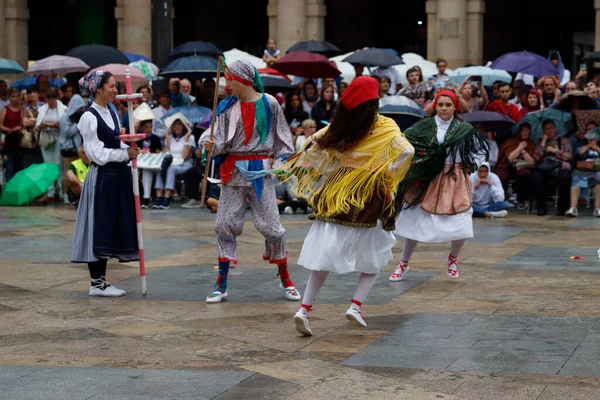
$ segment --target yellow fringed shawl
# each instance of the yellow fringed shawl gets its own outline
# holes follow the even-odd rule
[[[308,140],[298,154],[285,165],[273,173],[285,181],[296,176],[292,189],[300,197],[304,198],[313,209],[313,216],[320,219],[348,213],[353,206],[356,210],[363,210],[374,194],[383,192],[390,196],[385,202],[385,211],[393,216],[393,200],[399,184],[408,172],[414,152],[413,148],[392,119],[379,115],[373,126],[373,130],[366,136],[350,151],[342,153],[332,150],[320,148],[315,140],[327,133],[327,127],[319,131]]]

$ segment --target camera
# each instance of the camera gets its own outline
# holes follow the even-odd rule
[[[472,82],[481,82],[482,80],[482,76],[476,75],[474,76],[472,76],[471,79]]]

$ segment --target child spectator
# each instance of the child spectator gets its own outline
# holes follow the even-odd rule
[[[263,57],[263,61],[267,64],[267,67],[271,67],[274,63],[278,61],[280,57],[280,51],[277,47],[276,40],[271,38],[267,42],[267,47],[264,51]]]
[[[84,182],[86,177],[91,163],[85,152],[84,147],[80,146],[78,150],[78,154],[79,158],[71,162],[68,168],[66,175],[68,186],[68,194],[72,203],[77,207]]]
[[[301,126],[293,138],[294,148],[297,153],[302,147],[307,139],[315,133],[317,129],[316,121],[312,119],[307,119],[302,122]]]

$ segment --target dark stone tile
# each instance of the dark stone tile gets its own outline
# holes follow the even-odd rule
[[[266,400],[282,400],[287,398],[302,387],[297,384],[261,374],[256,372],[256,374],[238,384],[224,393],[216,397],[215,400],[257,399]]]
[[[0,346],[11,346],[36,343],[49,342],[57,342],[79,340],[84,340],[115,337],[118,336],[108,332],[93,328],[83,328],[78,329],[59,331],[50,331],[47,333],[31,333],[15,335],[0,335]]]
[[[501,243],[521,233],[527,229],[525,227],[500,225],[491,223],[492,221],[485,221],[490,223],[485,225],[474,225],[474,236],[471,242],[478,243]]]
[[[487,371],[512,373],[541,374],[554,375],[558,373],[564,363],[559,361],[546,363],[542,362],[527,363],[520,361],[479,360],[458,359],[446,369],[456,371]]]
[[[496,265],[494,268],[499,269],[528,270],[567,271],[588,272],[600,272],[600,264],[598,261],[597,248],[580,248],[558,247],[544,247],[532,246]],[[585,258],[585,260],[572,260],[568,257],[577,255]]]

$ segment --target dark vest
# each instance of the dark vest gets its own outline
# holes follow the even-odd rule
[[[99,140],[103,143],[105,148],[112,149],[121,149],[120,145],[121,143],[118,137],[120,135],[118,119],[117,118],[113,111],[109,109],[115,128],[111,129],[104,121],[101,115],[94,108],[90,107],[87,111],[91,113],[96,117],[97,121],[97,135]]]

